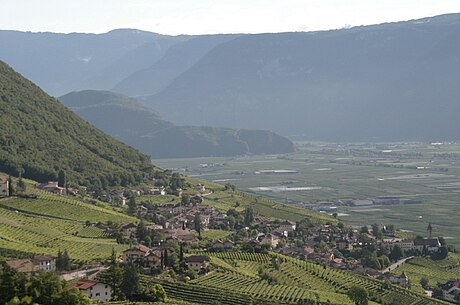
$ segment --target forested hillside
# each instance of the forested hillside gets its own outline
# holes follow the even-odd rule
[[[21,175],[39,181],[46,181],[56,179],[58,171],[63,170],[67,175],[67,180],[72,183],[87,185],[94,183],[114,185],[139,183],[150,173],[153,167],[149,157],[140,153],[134,149],[113,139],[81,119],[55,99],[49,96],[32,83],[24,78],[3,62],[0,62],[0,171],[17,176]]]

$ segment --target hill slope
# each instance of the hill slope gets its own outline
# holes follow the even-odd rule
[[[152,167],[149,157],[141,154],[132,148],[113,139],[84,121],[67,109],[58,101],[50,97],[36,86],[2,62],[0,62],[0,170],[16,176],[22,171],[24,177],[40,181],[45,181],[56,178],[57,172],[61,169],[65,171],[68,179],[72,182],[86,185],[103,182],[115,185],[139,182],[148,174]]]
[[[202,35],[177,44],[168,49],[160,60],[148,68],[137,71],[121,81],[113,88],[113,91],[122,93],[131,96],[136,96],[153,94],[158,92],[168,85],[177,77],[187,70],[208,52],[220,44],[234,39],[240,35]]]
[[[408,140],[458,139],[460,131],[458,122],[460,90],[460,61],[458,57],[460,50],[460,13],[418,20],[324,32],[268,34],[242,36],[217,46],[188,70],[172,82],[166,89],[146,100],[146,104],[158,109],[164,118],[180,124],[200,124],[231,127],[268,129],[285,135],[304,134],[307,138],[339,141],[368,140]],[[179,110],[188,107],[188,116],[183,116]]]
[[[59,98],[63,103],[83,118],[114,137],[156,158],[212,156],[229,156],[251,154],[263,154],[292,152],[294,147],[291,141],[272,132],[260,130],[240,130],[225,128],[178,126],[163,120],[151,109],[141,105],[134,99],[126,96],[105,91],[86,90],[79,92],[70,93]],[[187,111],[183,111],[185,116]]]

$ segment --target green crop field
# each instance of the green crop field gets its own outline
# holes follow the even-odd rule
[[[389,302],[394,299],[403,300],[405,304],[445,304],[434,300],[430,299],[421,294],[393,285],[387,287],[381,282],[368,277],[360,276],[326,267],[307,261],[303,261],[273,253],[269,254],[234,252],[223,253],[201,252],[201,254],[210,256],[214,270],[203,276],[185,283],[170,282],[145,276],[142,279],[143,284],[148,286],[154,283],[162,283],[168,295],[176,299],[182,299],[204,304],[210,304],[216,300],[223,304],[250,304],[251,300],[262,300],[278,304],[296,304],[301,300],[313,302],[339,304],[353,304],[346,295],[349,288],[355,285],[365,287],[373,298],[370,304],[380,304]],[[258,271],[262,267],[270,276],[276,279],[276,283],[270,284],[259,277]],[[277,270],[272,264],[272,257],[278,258],[281,262],[280,266]]]
[[[407,274],[411,283],[411,288],[417,291],[421,291],[420,280],[423,276],[429,278],[429,285],[434,286],[438,283],[444,283],[451,279],[460,278],[460,254],[450,253],[448,257],[444,260],[434,261],[426,257],[416,257],[401,266],[392,272],[399,276],[403,271]]]
[[[123,251],[127,246],[118,244],[99,228],[85,225],[86,219],[92,222],[121,221],[129,221],[135,219],[114,211],[87,204],[71,198],[59,196],[44,192],[38,192],[38,199],[11,198],[0,199],[0,249],[7,249],[19,251],[24,253],[37,254],[48,253],[56,255],[59,250],[67,250],[74,261],[89,262],[105,259],[109,256],[113,248],[118,252]]]
[[[297,143],[297,151],[291,154],[224,158],[162,159],[156,161],[159,166],[180,171],[192,177],[205,179],[222,184],[230,183],[236,185],[238,190],[282,202],[311,205],[321,201],[332,201],[354,199],[374,199],[380,196],[389,196],[413,200],[419,203],[391,205],[375,205],[368,207],[361,207],[338,205],[339,217],[348,223],[358,226],[382,223],[393,224],[402,229],[424,235],[427,224],[432,222],[435,236],[444,236],[448,242],[460,247],[460,224],[457,219],[460,214],[460,145],[454,144],[434,145],[421,143],[345,144],[319,143]]]

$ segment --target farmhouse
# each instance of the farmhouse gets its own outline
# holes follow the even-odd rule
[[[57,195],[65,195],[66,193],[66,192],[65,188],[59,186],[57,181],[49,181],[49,182],[36,185],[37,188],[43,190],[50,192]]]
[[[90,280],[80,280],[67,287],[69,289],[74,288],[78,289],[88,296],[91,300],[99,302],[106,302],[111,301],[112,297],[112,288],[108,285],[104,283],[99,282]]]
[[[136,234],[137,230],[137,224],[133,223],[129,222],[131,223],[122,223],[120,227],[121,227],[122,230],[124,235],[129,238],[133,237]]]
[[[206,269],[209,265],[209,258],[205,256],[191,256],[185,259],[188,268],[195,271],[199,272]]]
[[[51,272],[56,271],[56,258],[48,254],[36,256],[30,259],[24,259],[11,261],[7,261],[6,264],[17,271],[30,274],[40,270],[46,272]]]
[[[221,240],[219,240],[215,241],[212,247],[213,250],[216,251],[225,251],[233,249],[235,245],[234,246],[234,242],[228,239],[223,241]]]
[[[0,176],[0,197],[7,197],[10,195],[9,192],[9,181],[8,177],[4,176]]]
[[[142,245],[137,245],[123,252],[123,262],[132,262],[142,267],[151,269],[152,268],[158,268],[161,264],[161,250],[157,249],[155,250]]]

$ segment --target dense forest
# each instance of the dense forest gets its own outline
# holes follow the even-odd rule
[[[68,182],[82,185],[99,184],[103,187],[110,185],[126,185],[139,183],[151,173],[154,167],[151,163],[150,157],[142,154],[130,147],[113,139],[80,118],[55,99],[49,96],[31,82],[27,80],[4,63],[0,61],[0,171],[16,176],[21,176],[39,181],[57,180],[59,171],[65,171]]]

